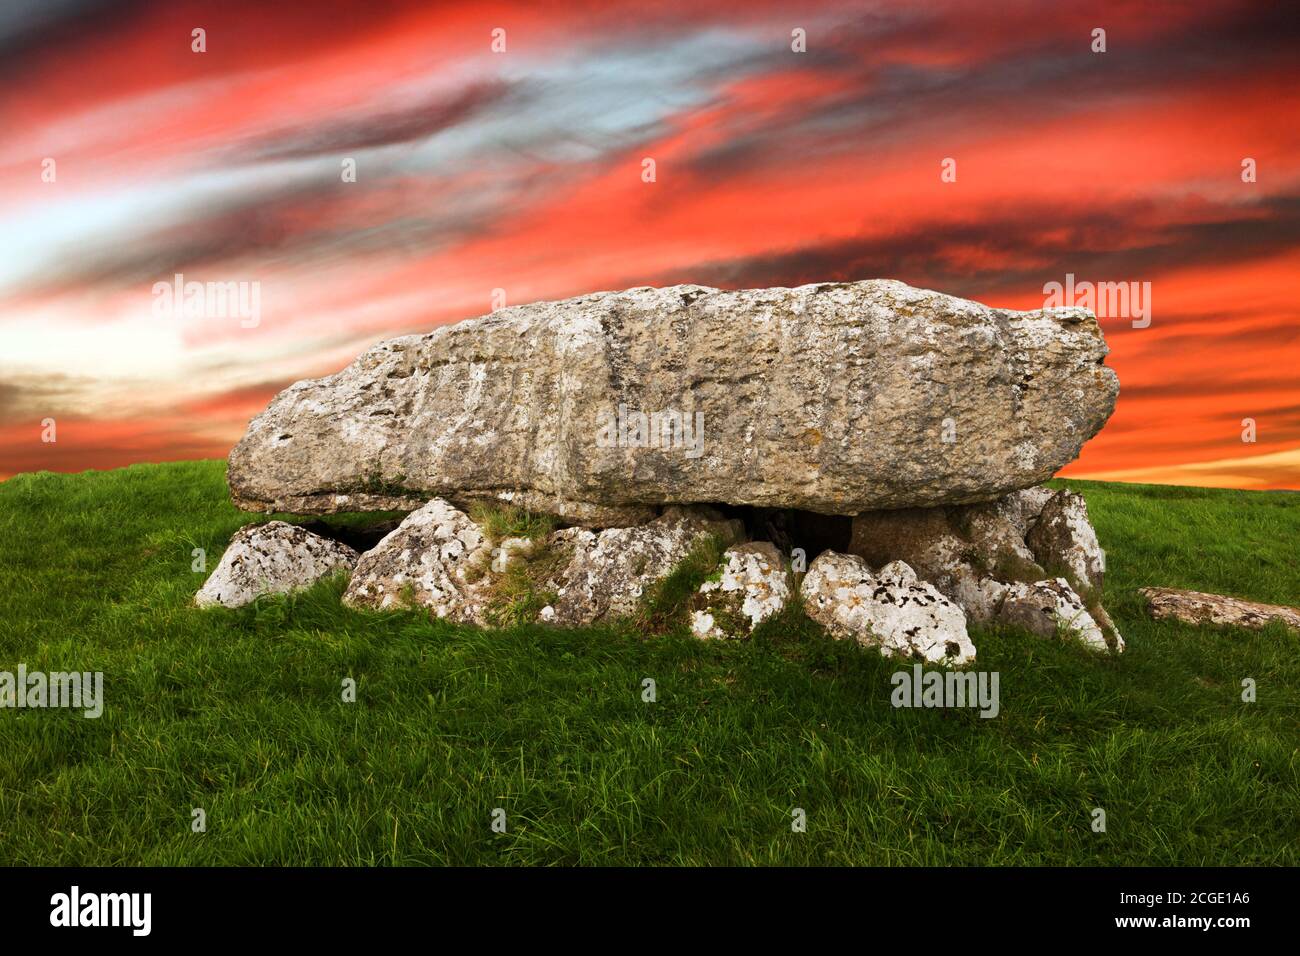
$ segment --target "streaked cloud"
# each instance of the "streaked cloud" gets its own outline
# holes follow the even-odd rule
[[[497,287],[513,303],[635,285],[698,282],[732,287],[888,276],[1016,309],[1041,306],[1043,283],[1064,278],[1152,283],[1152,327],[1103,320],[1124,390],[1111,425],[1085,449],[1072,474],[1194,476],[1260,486],[1300,486],[1291,450],[1300,447],[1300,336],[1291,286],[1300,258],[1300,74],[1294,22],[1281,5],[1223,0],[1173,8],[1120,3],[863,3],[395,2],[19,2],[0,9],[0,338],[0,473],[221,454],[281,384],[337,369],[372,341],[485,312]],[[150,288],[178,273],[199,281],[258,281],[264,308],[260,323],[154,316]],[[56,448],[37,441],[44,414],[68,421]],[[958,182],[939,183],[939,160],[957,158]],[[207,29],[209,53],[190,53],[190,29]],[[1259,420],[1257,444],[1241,444],[1241,418]],[[1092,27],[1108,29],[1108,53],[1089,51]],[[790,52],[792,28],[808,30],[808,53]],[[1240,182],[1244,156],[1259,162],[1259,182]],[[641,183],[640,161],[655,158],[659,181]],[[507,53],[490,52],[494,27],[507,29]],[[45,157],[59,164],[55,184],[39,178]],[[342,160],[356,161],[357,183],[342,182]]]

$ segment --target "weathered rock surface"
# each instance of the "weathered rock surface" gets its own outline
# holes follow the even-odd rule
[[[457,621],[480,621],[484,600],[469,571],[491,560],[491,546],[485,533],[470,518],[444,500],[435,498],[415,511],[359,560],[343,598],[346,605],[384,609],[410,605],[428,607],[438,616]]]
[[[669,507],[664,514],[647,524],[628,528],[611,528],[596,532],[580,528],[565,529],[553,534],[549,548],[572,548],[572,556],[560,574],[548,584],[558,595],[548,611],[543,611],[544,619],[558,624],[584,625],[633,613],[648,586],[667,576],[689,553],[699,538],[716,533],[726,544],[741,540],[745,532],[740,522],[725,519],[710,509],[690,507]]]
[[[789,577],[785,562],[775,546],[768,542],[756,542],[728,549],[724,554],[718,579],[703,582],[691,604],[691,630],[699,638],[735,638],[747,636],[758,624],[781,611],[790,595]]]
[[[919,656],[927,661],[963,665],[975,659],[975,648],[967,634],[965,613],[932,586],[918,579],[914,571],[902,561],[891,562],[874,575],[863,558],[827,551],[811,564],[800,588],[807,615],[827,628],[834,637],[854,639],[866,646],[878,646],[886,656]]]
[[[981,557],[990,569],[996,569],[999,563],[1006,565],[1018,565],[1025,569],[1037,564],[1037,558],[1027,541],[1031,531],[1036,526],[1045,505],[1055,494],[1050,488],[1034,487],[1013,492],[993,502],[967,506],[954,506],[947,509],[950,519],[963,536],[973,543]]]
[[[968,506],[868,512],[855,517],[849,550],[877,568],[897,559],[906,562],[917,574],[962,608],[973,621],[993,621],[1009,582],[1028,579],[1037,580],[1048,576],[1026,544],[1026,536],[1038,518],[1038,511],[1053,492],[1047,489],[1035,488],[1014,492],[995,502]]]
[[[263,524],[246,526],[235,533],[217,566],[193,599],[199,607],[219,605],[232,608],[246,605],[262,595],[281,594],[309,587],[330,574],[351,569],[358,561],[358,553],[349,547],[282,521],[273,521]]]
[[[1114,372],[1102,364],[1108,350],[1093,314],[1074,308],[1018,312],[1003,310],[886,280],[729,292],[697,286],[635,289],[507,308],[477,319],[378,344],[338,374],[286,388],[252,423],[230,456],[228,478],[233,499],[243,508],[307,513],[416,507],[436,495],[462,506],[475,498],[501,498],[590,527],[623,526],[646,520],[646,505],[699,502],[780,507],[844,515],[875,509],[980,502],[1039,483],[1071,460],[1111,414],[1119,388]]]
[[[1090,650],[1122,653],[1124,642],[1104,612],[1100,612],[1107,626],[1103,628],[1102,623],[1094,617],[1064,577],[1030,583],[1018,582],[1008,586],[997,611],[997,620],[1002,623],[1017,626],[1043,637],[1072,636]]]
[[[646,588],[673,570],[702,535],[717,534],[728,544],[744,536],[741,523],[724,519],[712,509],[673,506],[649,523],[629,528],[610,528],[597,533],[575,526],[535,539],[512,537],[495,542],[471,517],[443,499],[434,499],[413,513],[358,562],[343,600],[351,606],[378,608],[423,607],[450,621],[488,626],[498,624],[501,579],[508,569],[522,562],[529,588],[539,594],[551,594],[555,598],[526,619],[566,625],[586,625],[634,612]]]
[[[703,506],[671,506],[647,524],[596,531],[572,526],[540,537],[493,540],[485,529],[446,500],[436,498],[415,511],[358,561],[344,598],[349,605],[382,608],[420,605],[449,620],[491,626],[502,624],[502,575],[522,562],[523,582],[515,574],[506,597],[508,622],[541,621],[570,626],[590,625],[635,613],[648,588],[674,570],[705,535],[714,535],[729,545],[716,576],[700,587],[689,608],[692,633],[705,638],[740,638],[784,606],[791,592],[784,556],[770,542],[746,543],[743,524]],[[1090,648],[1123,651],[1124,642],[1099,604],[1090,609],[1064,576],[1054,579],[1033,559],[1051,547],[1052,567],[1071,566],[1097,573],[1095,540],[1078,496],[1028,488],[986,504],[864,513],[853,521],[853,556],[826,550],[810,567],[801,588],[808,614],[835,632],[894,654],[917,654],[930,661],[969,662],[976,652],[966,632],[966,619],[1015,625],[1045,636],[1071,632]],[[1025,543],[1051,514],[1057,525],[1033,553]],[[300,529],[284,525],[293,534],[315,538]]]
[[[1124,641],[1108,612],[1102,605],[1094,603],[1089,609],[1090,613],[1106,641],[1109,649],[1113,653],[1122,653],[1126,646]]]
[[[1085,500],[1081,495],[1062,489],[1044,504],[1040,516],[1027,536],[1027,543],[1040,563],[1051,572],[1063,573],[1078,586],[1099,592],[1104,580],[1105,556],[1089,518]]]
[[[1210,624],[1259,629],[1274,621],[1279,621],[1295,631],[1300,631],[1300,609],[1254,602],[1227,596],[1180,589],[1152,587],[1139,589],[1139,593],[1147,600],[1149,614],[1156,620],[1176,620],[1195,625]]]
[[[1058,633],[1058,623],[1079,635],[1086,646],[1120,652],[1125,648],[1122,638],[1099,605],[1095,615],[1089,611],[1072,582],[1098,595],[1103,581],[1104,557],[1081,496],[1071,492],[1034,488],[1016,491],[994,502],[965,506],[869,512],[855,517],[849,551],[876,567],[899,559],[965,611],[970,621],[1011,623],[1045,636]]]

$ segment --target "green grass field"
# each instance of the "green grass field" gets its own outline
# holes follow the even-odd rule
[[[0,484],[0,669],[104,671],[106,708],[97,721],[66,710],[0,710],[0,864],[933,864],[1296,865],[1300,860],[1300,636],[1278,628],[1254,634],[1146,621],[1135,589],[1146,584],[1188,587],[1300,605],[1300,495],[1066,482],[1085,494],[1110,562],[1105,601],[1129,645],[1122,659],[1100,659],[1076,647],[1022,634],[973,629],[980,669],[1000,672],[1001,714],[981,720],[975,711],[893,709],[889,675],[904,666],[848,643],[832,641],[795,612],[766,624],[747,643],[698,643],[681,629],[648,637],[631,625],[573,632],[530,626],[490,633],[431,621],[415,611],[381,616],[341,608],[339,581],[240,611],[197,612],[188,603],[206,576],[191,570],[192,548],[205,548],[212,568],[232,533],[251,519],[228,504],[222,462],[201,461],[71,475],[25,474]],[[1258,702],[1241,701],[1243,678],[1257,681]],[[340,699],[345,677],[357,679],[357,703]],[[191,831],[192,808],[206,810],[207,832]],[[806,810],[807,832],[791,832],[792,809]],[[657,702],[642,702],[642,679],[657,682]],[[505,809],[506,833],[492,832],[492,810]],[[1106,810],[1106,833],[1093,832],[1091,811]]]

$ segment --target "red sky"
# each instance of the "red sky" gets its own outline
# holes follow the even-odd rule
[[[1102,316],[1122,390],[1115,416],[1066,474],[1186,484],[1300,489],[1300,313],[1293,288],[1300,266],[1300,40],[1281,3],[583,3],[103,2],[52,0],[0,9],[0,475],[225,455],[251,418],[288,382],[335,371],[376,340],[487,312],[498,288],[509,304],[640,285],[693,282],[734,288],[887,277],[1009,308],[1042,308],[1046,283],[1067,281],[1150,283],[1150,325]],[[179,272],[189,281],[258,282],[261,312],[254,327],[234,316],[157,316],[152,287]],[[193,28],[206,30],[206,53],[191,50]],[[44,419],[56,420],[57,442],[42,442]],[[656,160],[656,182],[641,181],[645,157]],[[945,158],[956,160],[956,182],[940,180]],[[793,30],[806,31],[806,53],[790,49]],[[357,182],[342,182],[343,160],[356,161]],[[505,52],[490,49],[495,28],[505,30]],[[1243,182],[1244,159],[1255,160],[1256,182]],[[1253,419],[1256,442],[1243,442],[1243,419]],[[1106,52],[1092,51],[1096,28],[1105,30]]]

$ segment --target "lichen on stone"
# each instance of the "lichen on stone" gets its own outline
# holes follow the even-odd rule
[[[791,593],[789,574],[784,559],[774,546],[766,541],[731,547],[723,555],[719,566],[700,586],[690,603],[690,627],[695,636],[703,638],[739,638],[747,636],[758,624],[782,611]]]

